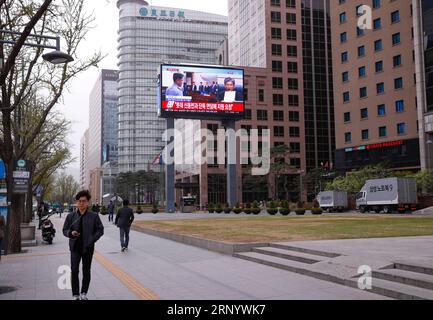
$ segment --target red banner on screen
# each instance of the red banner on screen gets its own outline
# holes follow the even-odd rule
[[[244,103],[226,103],[222,102],[216,103],[212,103],[202,102],[204,103],[196,102],[182,102],[166,101],[162,101],[162,108],[167,111],[182,111],[205,112],[233,112],[240,113],[244,112]]]

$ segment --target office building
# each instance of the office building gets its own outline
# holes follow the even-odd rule
[[[336,168],[345,172],[368,165],[383,163],[397,170],[420,170],[420,143],[418,127],[415,59],[414,48],[413,11],[412,2],[405,1],[374,0],[365,5],[357,1],[342,1],[332,1],[331,9],[334,82],[336,137]]]

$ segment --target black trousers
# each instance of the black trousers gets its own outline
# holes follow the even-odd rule
[[[91,266],[94,252],[94,248],[84,253],[77,251],[71,251],[71,281],[73,296],[77,296],[80,294],[79,275],[79,267],[82,259],[82,265],[83,277],[82,284],[81,293],[87,294],[89,289],[91,278]]]

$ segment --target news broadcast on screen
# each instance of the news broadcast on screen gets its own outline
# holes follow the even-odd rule
[[[221,67],[173,65],[161,65],[161,101],[160,116],[167,118],[171,117],[176,118],[199,118],[203,117],[230,118],[240,118],[244,117],[245,110],[244,91],[244,70]]]

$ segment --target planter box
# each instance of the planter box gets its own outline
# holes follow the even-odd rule
[[[35,226],[31,226],[28,224],[21,224],[21,237],[22,241],[32,241],[36,239],[35,233],[36,229],[36,227]]]

